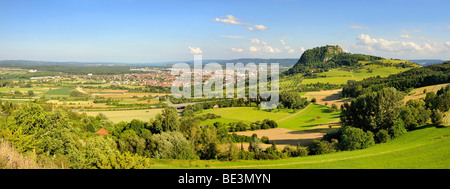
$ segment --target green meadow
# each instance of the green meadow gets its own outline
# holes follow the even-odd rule
[[[66,96],[70,95],[71,91],[76,90],[73,88],[55,88],[57,89],[52,89],[46,92],[45,95],[68,95]]]
[[[358,81],[367,78],[377,76],[386,77],[392,74],[396,74],[411,69],[409,68],[383,67],[374,65],[368,65],[363,67],[364,69],[349,71],[338,68],[331,70],[331,71],[319,73],[317,74],[318,78],[308,78],[303,80],[301,84],[327,83],[332,84],[346,84],[348,80],[354,80]],[[368,70],[369,68],[373,70],[370,73]]]
[[[320,105],[316,104],[311,104],[306,108],[301,110],[297,110],[294,114],[293,110],[280,110],[279,112],[275,111],[270,112],[251,107],[238,107],[224,108],[203,110],[202,114],[208,113],[212,113],[221,116],[221,118],[207,120],[202,122],[203,125],[210,124],[217,122],[228,123],[237,122],[241,121],[247,124],[257,121],[261,121],[265,119],[270,119],[278,122],[278,127],[294,130],[304,130],[316,126],[325,124],[339,119],[339,111],[329,112],[329,108],[325,106]]]
[[[321,155],[312,155],[304,157],[289,158],[280,160],[264,160],[258,161],[244,160],[228,162],[198,160],[194,161],[182,160],[154,160],[153,165],[154,168],[202,168],[231,169],[327,169],[450,169],[450,152],[449,148],[450,144],[450,127],[440,128],[423,126],[424,127],[411,131],[400,137],[386,143],[378,144],[372,147],[363,150],[345,151]]]
[[[270,119],[276,121],[286,117],[292,114],[292,110],[286,110],[274,111],[268,112],[270,111],[259,110],[254,107],[228,107],[230,108],[225,108],[211,109],[203,110],[201,114],[210,113],[216,114],[221,116],[221,118],[209,120],[201,123],[206,124],[210,123],[219,122],[228,123],[233,122],[237,122],[241,121],[247,124],[257,121],[261,121],[265,119]]]
[[[23,92],[27,92],[31,90],[36,94],[41,94],[46,92],[50,90],[49,89],[48,87],[27,87],[21,88],[17,87],[13,88],[7,87],[3,87],[1,88],[0,89],[0,93],[7,93],[13,90]]]
[[[335,121],[339,119],[340,112],[338,111],[330,112],[328,107],[316,104],[312,104],[305,109],[301,110],[295,116],[289,117],[278,122],[279,127],[288,129],[293,130],[303,130],[308,129],[312,127],[329,123]]]

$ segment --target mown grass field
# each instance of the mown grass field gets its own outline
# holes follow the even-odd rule
[[[96,116],[100,113],[104,114],[111,121],[115,123],[118,123],[122,121],[129,122],[134,119],[138,119],[139,120],[148,122],[150,119],[156,117],[156,115],[162,111],[162,109],[145,109],[143,110],[133,110],[113,111],[87,111],[86,114],[90,116]]]
[[[282,110],[279,112],[269,112],[261,110],[251,107],[238,107],[224,108],[203,110],[202,114],[209,113],[213,113],[222,117],[220,118],[207,120],[202,122],[203,125],[219,122],[225,123],[237,122],[241,121],[247,124],[257,121],[261,121],[265,119],[270,119],[278,122],[278,127],[294,130],[304,130],[316,126],[325,124],[337,120],[339,117],[339,112],[329,112],[327,107],[321,105],[315,104],[311,104],[306,108],[298,111],[294,113],[292,110]]]
[[[325,106],[316,104],[312,104],[305,109],[301,110],[297,115],[287,118],[278,122],[278,127],[284,128],[292,130],[303,130],[311,128],[320,125],[326,124],[335,121],[339,119],[340,111],[329,112],[329,108]]]
[[[449,148],[450,144],[450,127],[443,128],[429,127],[425,127],[414,131],[411,131],[400,137],[383,144],[378,144],[372,147],[366,149],[353,151],[343,151],[329,154],[319,155],[313,155],[304,157],[290,158],[279,160],[263,160],[259,161],[243,160],[239,161],[225,162],[214,160],[197,160],[193,161],[183,160],[153,160],[153,168],[196,168],[235,169],[331,169],[450,169],[450,152]]]
[[[271,112],[260,110],[256,108],[252,107],[228,107],[230,108],[225,108],[211,109],[203,110],[201,114],[211,113],[222,116],[221,118],[209,120],[202,122],[202,124],[206,124],[218,122],[227,123],[233,122],[237,122],[241,121],[247,124],[257,121],[261,121],[265,119],[270,119],[276,121],[285,117],[292,115],[292,110],[282,110],[279,112]]]

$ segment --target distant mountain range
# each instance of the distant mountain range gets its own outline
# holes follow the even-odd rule
[[[112,62],[82,62],[70,61],[66,62],[48,61],[17,60],[0,60],[0,66],[11,66],[16,67],[20,65],[34,66],[45,65],[69,65],[73,66],[77,65],[96,66],[169,66],[178,63],[184,63],[193,64],[193,60],[187,61],[174,61],[151,63],[134,63]],[[238,59],[231,59],[227,60],[223,59],[215,59],[203,60],[203,64],[214,62],[222,65],[226,65],[226,63],[244,63],[242,64],[253,63],[257,64],[260,63],[279,63],[280,66],[289,67],[296,65],[300,60],[296,58],[274,59],[250,58],[242,58]],[[442,63],[446,60],[430,59],[416,59],[412,60],[407,60],[423,66]],[[342,49],[338,46],[334,46],[336,47],[336,53],[330,53],[327,55],[323,55],[321,62],[325,61],[331,60],[332,54],[339,54],[343,52],[338,49]],[[301,61],[306,63],[306,60]],[[374,57],[366,55],[369,57]],[[307,61],[311,62],[310,60]]]
[[[446,61],[446,60],[430,59],[418,59],[414,60],[407,60],[413,62],[420,65],[424,66],[436,64],[442,63]]]
[[[193,60],[187,61],[172,61],[168,62],[148,63],[130,63],[108,62],[75,62],[71,61],[67,62],[42,61],[21,60],[0,60],[0,66],[11,66],[16,67],[20,65],[32,66],[33,65],[37,66],[40,65],[71,65],[71,66],[75,65],[98,66],[114,66],[112,65],[119,66],[169,66],[178,63],[182,63],[193,64],[194,62]],[[230,60],[218,59],[202,60],[202,64],[213,63],[218,63],[222,65],[226,65],[226,63],[241,63],[245,64],[250,63],[256,63],[254,64],[265,63],[269,64],[272,63],[279,63],[280,66],[289,67],[293,66],[298,60],[297,58],[275,59],[248,58],[241,58],[239,59],[228,59]]]

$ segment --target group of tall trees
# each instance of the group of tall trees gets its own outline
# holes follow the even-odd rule
[[[56,162],[63,168],[142,168],[149,167],[150,163],[149,159],[137,155],[118,151],[115,142],[112,138],[103,137],[92,134],[88,135],[88,122],[95,117],[88,118],[82,115],[68,113],[62,110],[50,111],[46,111],[38,104],[31,103],[19,106],[12,112],[7,115],[2,115],[0,123],[0,137],[6,139],[10,142],[22,153],[33,153],[45,160]]]
[[[403,101],[405,94],[392,87],[383,88],[376,92],[361,95],[354,99],[350,103],[344,103],[341,107],[341,114],[340,118],[343,126],[338,132],[327,134],[324,138],[323,145],[328,144],[332,144],[334,139],[334,148],[330,149],[351,150],[366,148],[376,143],[382,143],[398,137],[426,123],[431,118],[432,123],[437,126],[443,126],[443,116],[442,112],[447,112],[450,105],[450,85],[439,90],[437,95],[430,91],[425,99],[410,100],[405,103]],[[322,143],[318,141],[315,143]]]

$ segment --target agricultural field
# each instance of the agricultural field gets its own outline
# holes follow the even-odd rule
[[[142,110],[133,110],[113,111],[86,111],[86,114],[90,116],[96,116],[100,113],[104,114],[108,119],[114,123],[118,123],[122,121],[129,122],[134,119],[138,119],[139,120],[148,122],[149,120],[153,118],[159,113],[163,110],[161,109],[144,109]]]
[[[304,130],[309,129],[313,127],[337,121],[339,117],[339,111],[329,112],[329,108],[322,105],[315,104],[311,104],[305,108],[294,113],[292,110],[282,110],[279,112],[270,112],[261,110],[251,107],[239,107],[223,108],[203,110],[204,111],[200,114],[211,113],[222,116],[220,118],[207,120],[202,122],[203,125],[209,124],[217,122],[227,123],[236,122],[242,121],[244,123],[249,124],[256,121],[261,121],[265,119],[270,119],[275,121],[278,123],[278,127],[296,131]]]
[[[336,123],[339,119],[340,112],[338,111],[330,112],[328,107],[316,104],[311,104],[306,108],[301,110],[293,115],[277,121],[278,127],[296,131],[306,130],[322,125],[329,123]]]
[[[209,120],[201,123],[206,124],[210,123],[219,122],[228,123],[233,122],[237,122],[241,121],[247,124],[257,121],[261,121],[265,119],[271,119],[275,121],[279,120],[293,114],[292,113],[292,110],[282,110],[279,112],[274,112],[276,111],[271,112],[260,110],[254,107],[228,107],[230,108],[225,108],[211,109],[203,110],[201,114],[210,113],[216,114],[221,116],[221,118]]]
[[[3,87],[1,88],[0,89],[0,93],[7,93],[14,90],[15,91],[19,91],[24,94],[26,94],[29,90],[33,91],[36,95],[41,96],[50,90],[50,88],[48,87],[25,87],[21,88],[17,87],[12,88],[10,87]]]
[[[342,98],[340,97],[342,90],[343,89],[338,89],[334,90],[318,91],[310,92],[306,92],[302,94],[299,94],[303,97],[309,98],[307,99],[310,100],[315,97],[317,105],[318,104],[325,105],[330,107],[333,105],[331,104],[336,104],[338,108],[344,103],[347,102],[351,102],[351,98]]]
[[[237,135],[251,136],[256,133],[259,137],[266,136],[269,138],[270,142],[275,142],[280,149],[286,146],[295,146],[298,144],[305,146],[311,144],[313,140],[320,140],[325,134],[331,130],[327,125],[323,125],[319,126],[316,126],[311,129],[306,130],[294,131],[289,129],[283,128],[276,128],[263,130],[247,131],[236,132]],[[261,147],[264,148],[271,146],[271,144],[261,144]],[[248,144],[243,147],[247,150]]]
[[[370,72],[364,69],[359,70],[355,70],[349,71],[338,68],[330,71],[317,74],[318,78],[304,79],[301,84],[325,83],[334,84],[340,85],[341,84],[346,84],[348,80],[352,80],[359,81],[371,77],[378,76],[382,77],[386,77],[392,74],[396,74],[411,69],[409,68],[384,67],[378,68]]]
[[[437,91],[443,87],[444,87],[450,84],[450,83],[448,83],[444,84],[434,85],[422,87],[414,89],[410,92],[409,93],[404,99],[405,102],[409,100],[414,100],[424,98],[426,97],[426,93],[424,93],[424,89],[425,90],[428,92],[432,92],[436,93]]]
[[[281,79],[280,78],[279,84],[280,90],[290,89],[294,89],[298,87],[302,81],[302,77],[301,74],[298,74],[294,76],[285,77]]]
[[[384,67],[376,65],[369,65],[363,67],[365,68],[358,70],[345,70],[342,68],[335,68],[330,71],[321,73],[317,73],[318,78],[305,78],[302,82],[302,84],[327,83],[332,84],[346,84],[348,80],[353,80],[357,81],[362,80],[366,78],[377,76],[386,77],[392,74],[396,74],[411,69],[411,68]],[[366,70],[370,69],[373,71]]]
[[[343,151],[335,153],[302,157],[290,158],[279,160],[262,160],[258,161],[244,160],[228,162],[215,161],[211,160],[198,160],[194,161],[184,160],[157,160],[153,161],[153,168],[195,168],[246,169],[322,169],[450,169],[450,163],[448,146],[450,146],[450,127],[440,128],[423,126],[423,127],[405,134],[400,137],[386,143],[378,144],[367,149],[351,151]]]
[[[75,90],[75,88],[52,88],[46,92],[45,91],[45,95],[49,95],[64,96],[69,96],[71,92]]]

